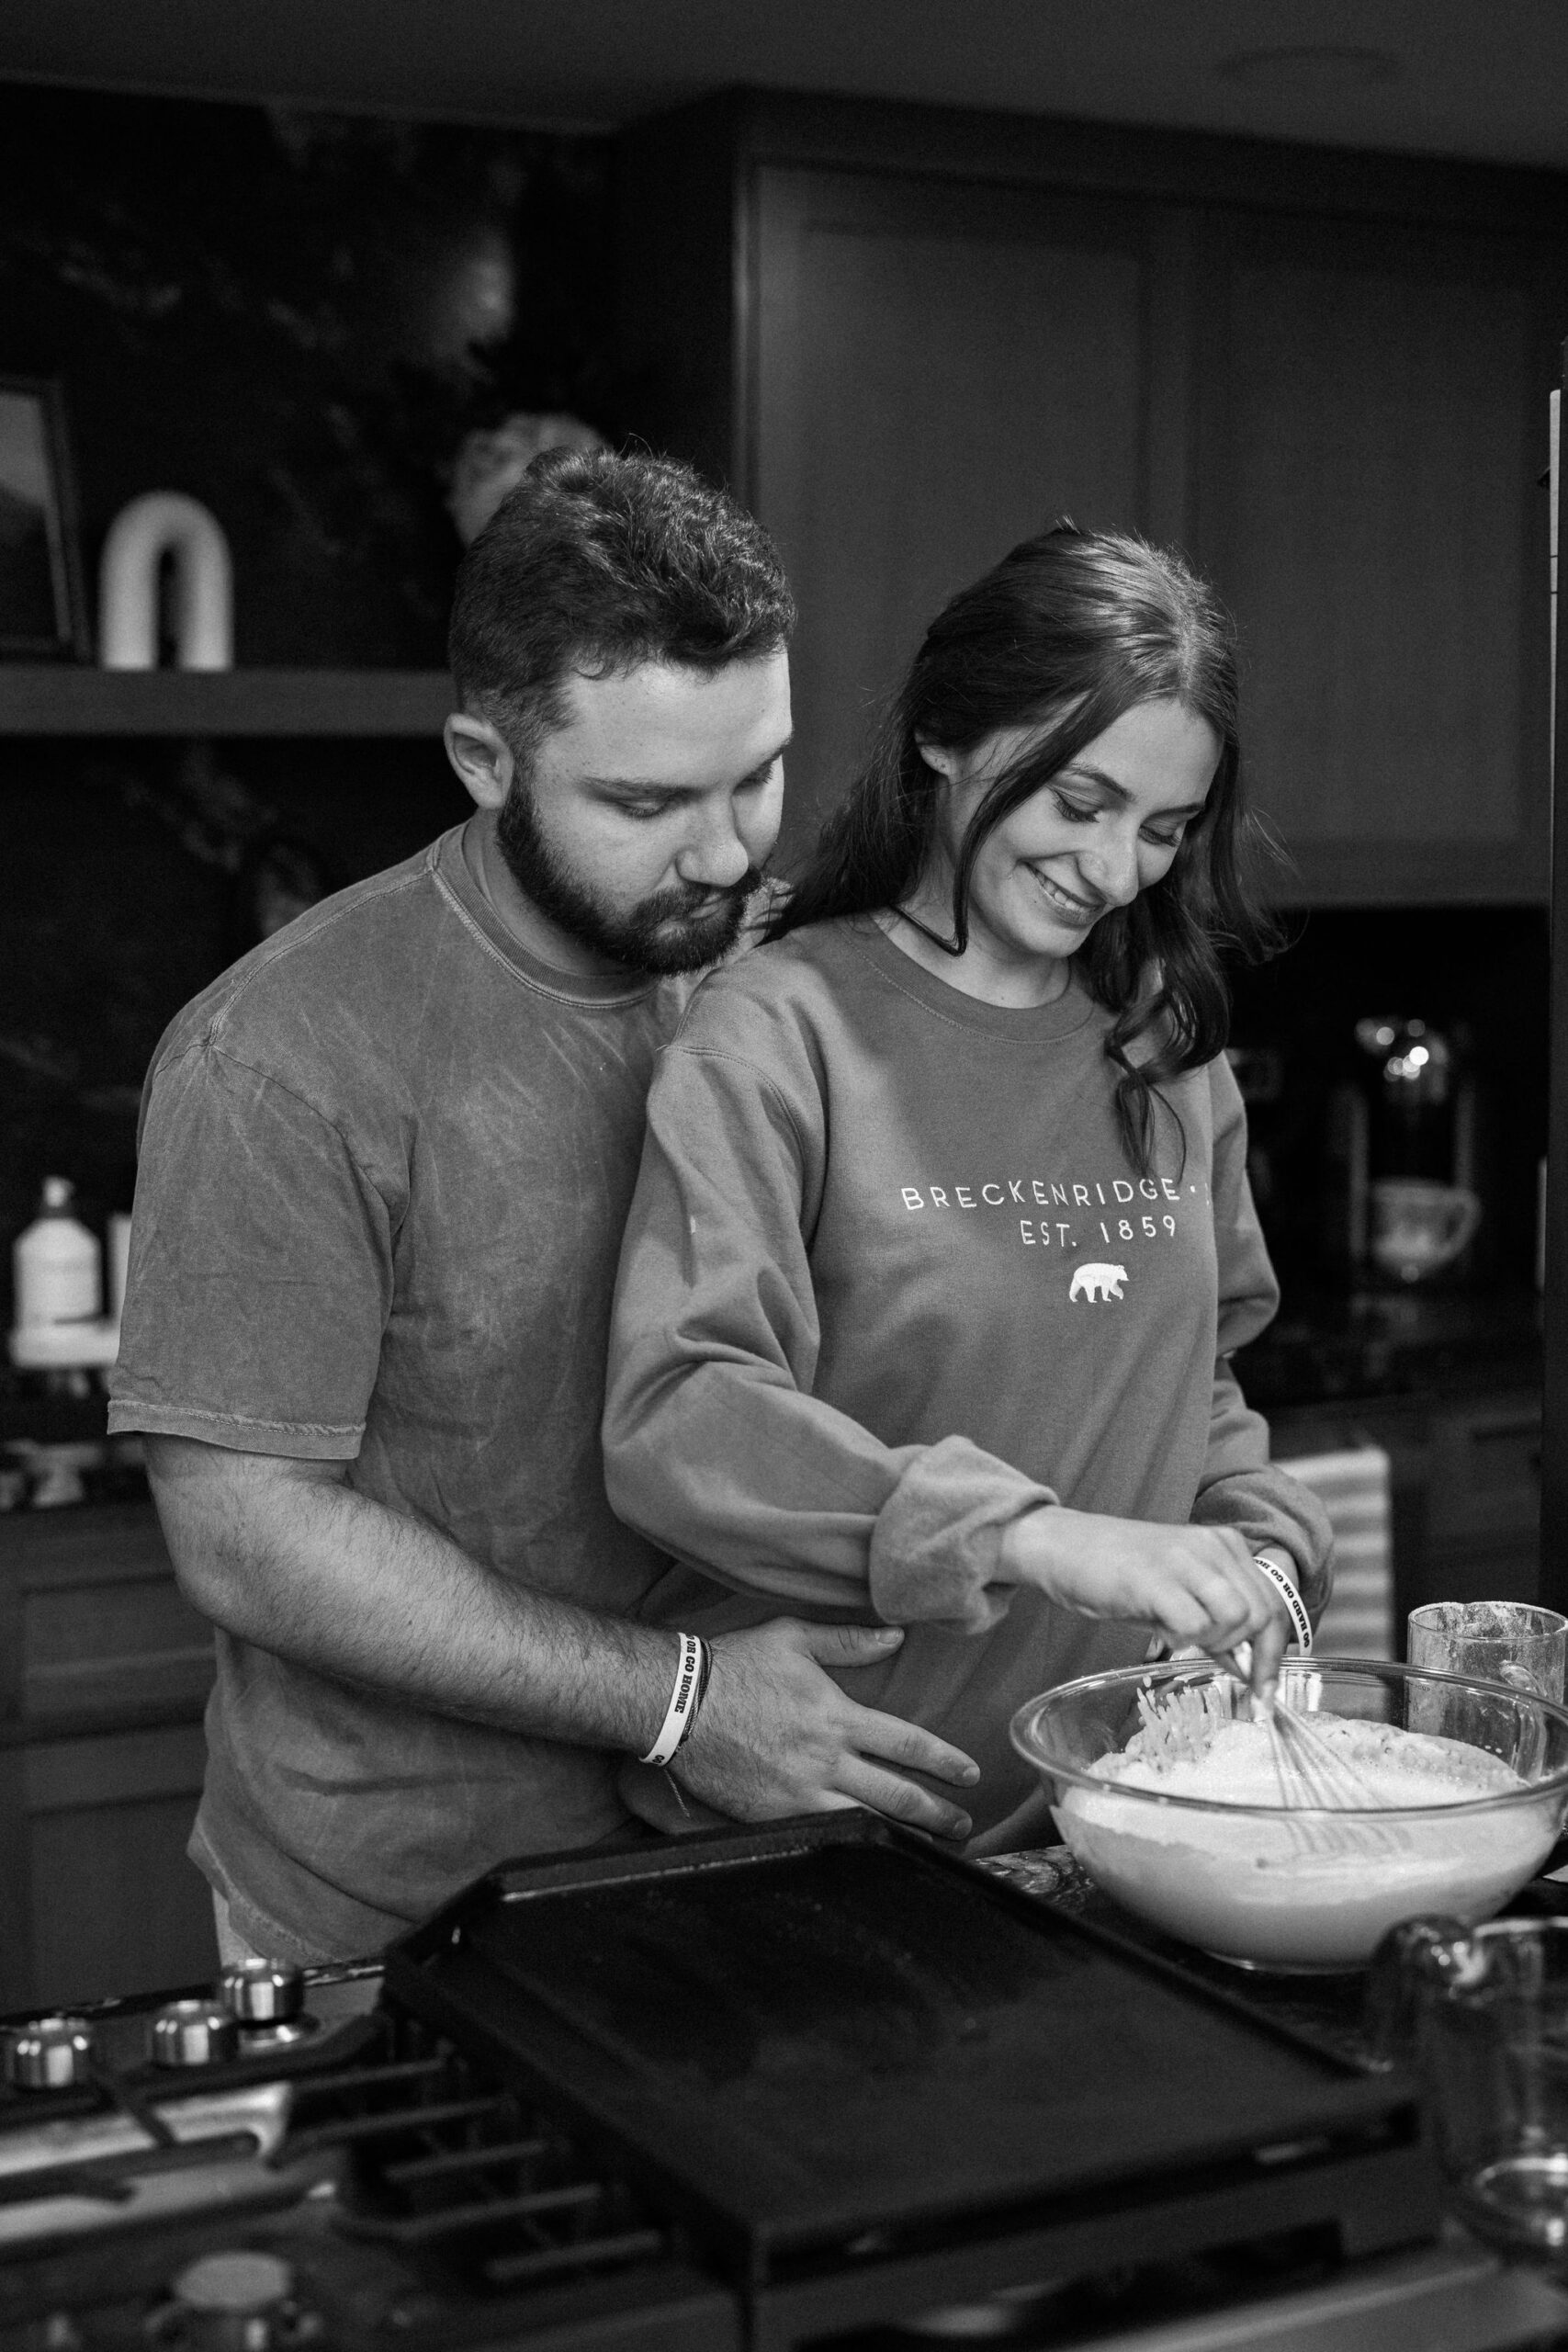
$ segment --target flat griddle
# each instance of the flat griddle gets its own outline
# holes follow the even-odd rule
[[[1020,2276],[1092,2246],[1100,2260],[1312,2222],[1335,2227],[1347,2252],[1413,2241],[1436,2228],[1438,2199],[1412,2085],[1398,2075],[1375,2076],[1164,1965],[866,1814],[843,1813],[509,1866],[491,1874],[388,1954],[388,1994],[485,2055],[563,2115],[687,2223],[704,2252],[753,2290],[874,2260],[915,2261],[936,2247],[1018,2237]]]

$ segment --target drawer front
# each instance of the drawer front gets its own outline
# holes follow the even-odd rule
[[[23,1715],[30,1724],[79,1716],[112,1716],[160,1708],[198,1712],[213,1679],[214,1665],[212,1628],[184,1599],[167,1568],[162,1574],[103,1584],[57,1585],[26,1594],[22,1603]]]
[[[214,1674],[212,1627],[182,1596],[152,1507],[146,1505],[19,1515],[0,1529],[0,1743],[128,1724],[195,1720],[201,1713]]]
[[[1488,1547],[1533,1543],[1539,1533],[1540,1506],[1541,1420],[1539,1402],[1532,1397],[1435,1414],[1430,1433],[1428,1538],[1434,1555],[1481,1544]]]

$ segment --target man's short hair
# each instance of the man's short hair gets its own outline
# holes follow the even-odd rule
[[[457,574],[447,650],[463,707],[496,725],[525,768],[544,734],[568,722],[564,688],[572,673],[602,677],[650,660],[705,669],[777,651],[789,639],[796,613],[778,557],[768,534],[739,504],[685,464],[660,457],[560,450],[541,454],[467,550]]]

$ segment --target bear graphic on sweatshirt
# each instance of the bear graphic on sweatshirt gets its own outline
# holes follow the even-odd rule
[[[1124,1266],[1095,1261],[1082,1264],[1074,1272],[1069,1287],[1069,1301],[1084,1298],[1100,1301],[1121,1299],[1127,1272]]]

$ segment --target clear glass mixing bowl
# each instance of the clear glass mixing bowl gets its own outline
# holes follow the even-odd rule
[[[1099,1760],[1123,1748],[1143,1724],[1138,1698],[1191,1690],[1225,1715],[1249,1713],[1246,1688],[1217,1664],[1191,1659],[1107,1672],[1073,1680],[1028,1702],[1012,1720],[1012,1742],[1046,1781],[1062,1837],[1083,1869],[1103,1891],[1156,1928],[1247,1967],[1333,1972],[1363,1966],[1389,1927],[1421,1913],[1441,1913],[1470,1925],[1491,1917],[1540,1869],[1568,1815],[1568,1708],[1496,1683],[1378,1661],[1325,1657],[1287,1661],[1279,1695],[1291,1707],[1442,1736],[1500,1757],[1527,1785],[1438,1806],[1352,1810],[1220,1803],[1122,1785],[1089,1770]]]

